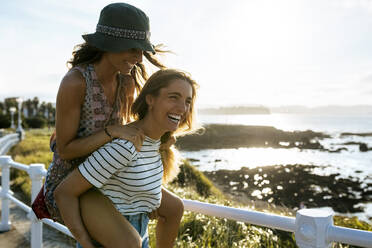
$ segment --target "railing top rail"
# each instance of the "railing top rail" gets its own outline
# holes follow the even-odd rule
[[[11,147],[17,143],[18,143],[19,139],[19,134],[9,134],[0,138],[0,155],[6,154]]]
[[[4,163],[10,166],[11,167],[24,171],[28,172],[30,169],[30,167],[31,166],[20,163],[14,161],[10,156],[4,155],[2,156],[0,156],[0,166],[4,165]],[[48,172],[44,169],[40,171],[41,175],[41,176],[45,177],[47,173]]]
[[[346,243],[352,245],[367,247],[372,247],[372,232],[370,231],[366,231],[348,228],[336,226],[330,226],[328,230],[328,240],[331,242],[335,242]]]
[[[242,209],[201,202],[197,201],[183,199],[185,210],[187,210],[213,216],[231,219],[234,220],[263,226],[282,230],[291,232],[295,232],[295,218],[293,217],[282,216],[273,214],[250,210]]]
[[[0,138],[0,142],[2,142],[4,140],[11,138],[17,137],[20,135],[17,133],[10,133],[12,134],[7,134],[1,137]]]
[[[13,161],[12,160],[9,164],[8,162],[8,165],[14,168],[25,171],[27,172],[29,168],[29,166],[24,164]]]
[[[11,133],[13,134],[8,134],[0,138],[0,145],[3,146],[4,144],[5,143],[11,140],[17,139],[19,138],[19,134],[15,133]]]
[[[72,234],[69,229],[65,226],[57,222],[52,221],[54,220],[48,219],[42,219],[42,222],[52,227],[65,234],[66,235],[71,236],[69,237],[74,238]]]

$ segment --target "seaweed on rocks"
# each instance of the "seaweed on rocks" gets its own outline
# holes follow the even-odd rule
[[[203,173],[215,183],[222,187],[224,192],[237,195],[237,194],[252,199],[264,201],[278,205],[282,205],[296,210],[303,207],[331,207],[336,211],[342,213],[352,213],[364,211],[358,203],[366,203],[372,200],[372,183],[364,183],[367,187],[362,187],[363,183],[356,178],[341,178],[339,173],[328,175],[318,175],[311,172],[318,166],[294,164],[296,165],[282,165],[268,166],[250,169],[244,167],[239,170],[221,170]]]

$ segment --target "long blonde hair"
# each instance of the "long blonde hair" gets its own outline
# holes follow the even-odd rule
[[[148,105],[146,101],[146,96],[149,95],[158,96],[160,89],[167,87],[173,79],[181,79],[187,81],[192,86],[192,96],[189,111],[179,125],[178,129],[174,132],[166,132],[161,138],[161,144],[165,144],[172,138],[190,133],[196,130],[196,113],[195,106],[196,92],[198,85],[191,77],[188,73],[173,69],[162,69],[152,74],[145,84],[136,100],[134,102],[131,109],[132,117],[138,120],[143,119],[146,115],[148,111]],[[168,182],[178,174],[178,166],[180,158],[179,154],[174,145],[170,146],[165,146],[165,149],[160,149],[164,169],[163,178],[164,183]]]

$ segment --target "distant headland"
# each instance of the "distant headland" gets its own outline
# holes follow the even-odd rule
[[[229,107],[209,108],[203,108],[198,111],[200,114],[207,115],[231,115],[252,114],[271,114],[270,109],[266,107],[262,106],[233,106]]]
[[[275,106],[268,106],[258,105],[246,106],[231,106],[209,107],[205,107],[198,110],[199,114],[206,115],[236,115],[255,114],[264,115],[280,113],[283,114],[317,114],[340,115],[355,115],[372,114],[372,105],[355,105],[351,106],[331,105],[324,106],[310,107],[299,105]]]

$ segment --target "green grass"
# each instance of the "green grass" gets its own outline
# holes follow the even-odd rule
[[[200,196],[207,197],[213,195],[223,198],[222,192],[216,188],[210,180],[201,172],[194,167],[186,160],[184,160],[180,167],[180,171],[177,177],[171,184],[175,186],[182,187],[182,188],[186,187],[193,186],[193,190],[195,190]]]
[[[187,248],[186,247],[198,248],[205,247],[221,248],[230,247],[265,247],[269,248],[284,247],[297,247],[294,240],[294,234],[290,233],[252,225],[220,218],[207,216],[186,211],[183,217],[175,247]],[[179,174],[177,178],[166,187],[182,198],[212,203],[222,205],[240,208],[247,208],[238,203],[232,201],[223,195],[203,173],[194,168],[188,161],[184,161]],[[26,164],[37,163],[42,163],[48,166],[52,160],[52,154],[49,149],[49,139],[51,132],[44,129],[27,131],[25,140],[14,147],[9,153],[15,161]],[[360,220],[355,217],[351,218],[335,216],[334,221],[336,225],[359,229],[363,230],[372,231],[372,226],[367,223]],[[27,174],[18,170],[12,170],[13,186],[21,190],[30,199],[30,181]],[[150,238],[150,245],[155,248],[155,227],[156,223],[152,221],[149,228]],[[332,247],[354,247],[352,246],[336,244]],[[289,213],[280,213],[275,214],[290,215]]]
[[[49,141],[52,131],[48,131],[47,129],[35,129],[26,132],[26,136],[24,140],[11,149],[9,153],[15,161],[25,164],[37,163],[41,163],[47,166],[51,163],[52,159],[52,154],[49,148]]]
[[[357,217],[348,217],[338,216],[334,216],[334,224],[338,226],[342,226],[344,227],[358,229],[366,231],[372,231],[372,226],[366,222],[364,221],[359,220]]]
[[[10,150],[9,154],[14,161],[24,164],[29,165],[33,163],[40,163],[44,164],[46,169],[48,167],[52,160],[53,155],[49,148],[49,139],[52,131],[48,131],[47,129],[35,129],[26,132],[25,139],[18,144]],[[12,188],[16,190],[19,189],[23,192],[27,200],[30,200],[31,190],[31,182],[28,176],[27,172],[19,170],[11,170]]]

